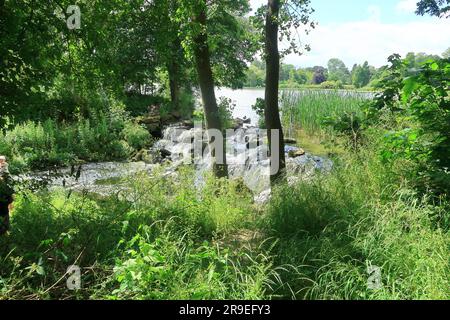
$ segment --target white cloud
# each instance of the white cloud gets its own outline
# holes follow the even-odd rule
[[[404,13],[414,13],[417,7],[417,4],[418,0],[401,0],[396,6],[396,8],[397,12]]]
[[[368,8],[368,12],[370,16],[369,19],[371,21],[380,21],[381,15],[381,8],[378,6],[374,5],[370,5]]]
[[[286,57],[285,61],[299,66],[325,65],[329,59],[334,57],[342,59],[350,68],[355,63],[361,63],[367,60],[371,64],[378,67],[387,64],[387,57],[395,52],[404,55],[409,52],[425,52],[431,54],[442,54],[450,45],[450,25],[448,19],[431,19],[424,21],[401,23],[383,23],[373,20],[329,25],[320,25],[302,40],[310,45],[312,50],[303,56],[291,55]]]

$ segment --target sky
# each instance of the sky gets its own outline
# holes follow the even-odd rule
[[[311,0],[311,6],[316,10],[311,18],[319,24],[309,35],[300,34],[301,42],[311,45],[311,51],[301,56],[292,54],[286,57],[284,62],[296,65],[298,67],[309,67],[317,65],[326,66],[329,58],[340,58],[350,68],[356,63],[361,64],[365,61],[376,67],[386,65],[388,56],[394,53],[398,53],[404,56],[409,52],[423,52],[440,55],[450,46],[450,19],[440,19],[436,17],[422,16],[415,15],[417,0]],[[251,6],[255,9],[268,0],[250,0]]]

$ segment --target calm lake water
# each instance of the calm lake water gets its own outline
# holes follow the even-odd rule
[[[229,88],[223,88],[217,89],[216,87],[216,97],[226,97],[232,100],[236,105],[234,110],[233,117],[241,119],[245,117],[250,118],[253,125],[257,125],[259,118],[255,111],[251,108],[256,102],[257,98],[264,98],[265,94],[265,90],[262,88],[233,90]]]

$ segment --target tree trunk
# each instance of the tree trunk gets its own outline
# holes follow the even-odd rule
[[[181,69],[179,64],[179,60],[183,58],[180,56],[181,46],[181,42],[177,36],[174,41],[171,45],[170,57],[170,61],[167,62],[167,67],[169,78],[169,83],[171,98],[173,109],[179,111],[180,107],[180,73]]]
[[[219,115],[219,111],[215,95],[213,75],[210,60],[210,55],[209,51],[207,33],[204,31],[197,35],[194,40],[194,49],[195,61],[199,84],[200,86],[206,121],[206,127],[208,130],[215,129],[219,131],[223,134],[223,130]],[[212,136],[209,136],[209,142],[212,159],[213,171],[216,177],[228,177],[228,172],[226,162],[226,152],[225,139],[223,139],[223,146],[222,155],[220,156],[218,152],[212,151],[214,144],[212,140]],[[202,29],[206,31],[206,9],[203,9],[194,20],[199,23]]]
[[[275,173],[271,172],[271,181],[272,185],[284,179],[286,165],[284,148],[284,137],[281,122],[278,103],[279,80],[280,62],[280,58],[278,46],[278,24],[276,20],[279,14],[280,0],[268,0],[268,9],[266,19],[265,33],[266,39],[266,75],[265,98],[265,120],[268,131],[269,144],[271,161],[273,163],[275,155],[279,157],[279,170]],[[278,143],[278,149],[272,138],[272,130],[279,130]]]
[[[179,68],[178,63],[174,60],[176,59],[173,59],[167,63],[167,67],[169,78],[169,83],[171,99],[173,110],[179,111],[180,107],[180,91],[179,72]]]

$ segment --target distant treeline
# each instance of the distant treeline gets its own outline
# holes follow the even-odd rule
[[[380,80],[383,78],[387,71],[388,66],[383,66],[379,68],[370,65],[367,61],[362,64],[354,64],[351,70],[347,67],[343,61],[337,58],[333,58],[328,61],[327,67],[317,66],[305,68],[298,68],[291,64],[282,64],[280,70],[280,86],[286,88],[292,88],[310,86],[319,86],[323,88],[346,88],[350,89],[355,88],[378,88]],[[265,81],[265,63],[259,60],[255,60],[248,68],[247,75],[246,87],[264,87]],[[412,74],[424,62],[430,59],[440,59],[441,57],[424,53],[415,53],[411,52],[406,55],[405,63]],[[443,54],[444,58],[450,50],[450,48]]]

